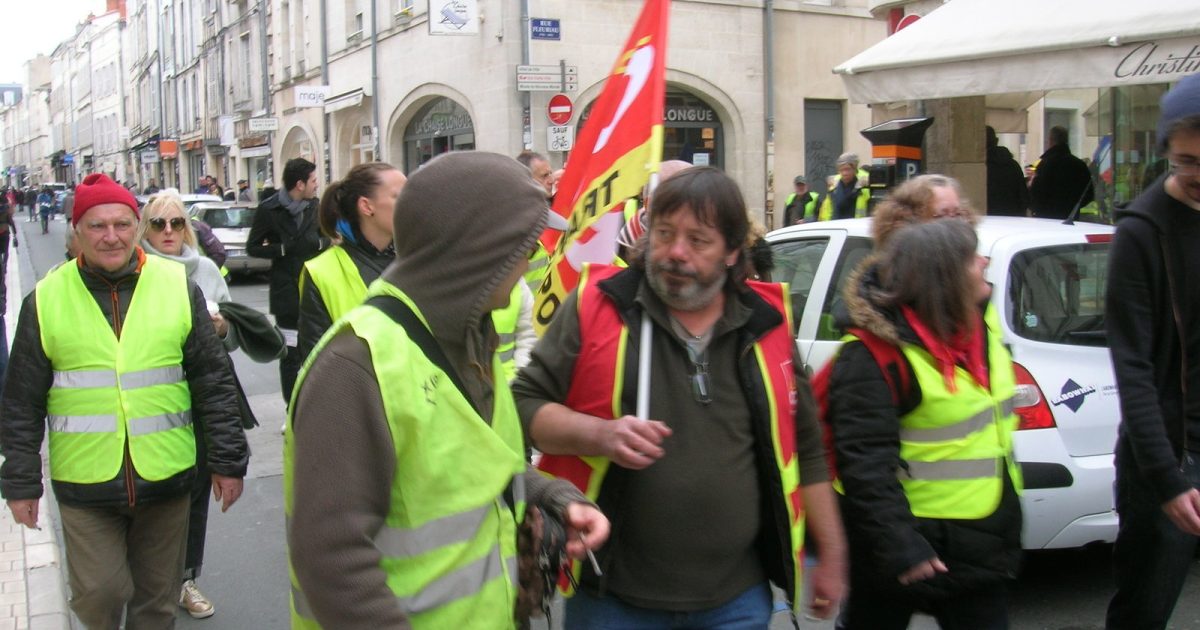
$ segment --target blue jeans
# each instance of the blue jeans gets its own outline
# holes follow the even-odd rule
[[[760,630],[769,627],[772,610],[772,593],[766,582],[750,588],[725,604],[709,609],[690,612],[676,612],[648,609],[629,605],[612,596],[596,597],[580,591],[567,601],[564,627],[569,630],[649,630],[664,629]]]
[[[1166,628],[1193,560],[1198,538],[1180,530],[1166,515],[1151,489],[1133,464],[1129,448],[1123,440],[1119,443],[1116,459],[1116,505],[1119,516],[1119,528],[1113,554],[1117,590],[1108,606],[1106,624],[1108,630],[1152,630]],[[1183,471],[1194,487],[1200,488],[1200,454],[1184,451]]]

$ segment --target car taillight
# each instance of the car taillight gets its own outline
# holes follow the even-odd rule
[[[1016,377],[1016,386],[1013,400],[1014,411],[1019,417],[1018,430],[1053,428],[1056,424],[1051,410],[1039,387],[1028,370],[1014,361],[1013,365]]]
[[[1085,237],[1087,243],[1110,243],[1113,238],[1113,234],[1109,233],[1103,234],[1087,234]]]

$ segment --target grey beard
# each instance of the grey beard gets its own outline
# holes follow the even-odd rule
[[[723,288],[726,281],[726,273],[718,274],[715,279],[706,283],[696,276],[692,276],[693,283],[679,290],[674,290],[662,276],[662,271],[669,266],[647,261],[646,275],[649,285],[655,293],[669,308],[680,311],[690,312],[700,310],[711,304]]]

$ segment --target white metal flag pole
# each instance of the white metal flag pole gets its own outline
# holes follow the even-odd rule
[[[653,325],[648,315],[643,310],[641,325],[638,369],[637,400],[636,409],[637,417],[644,420],[649,419],[650,385],[652,332]],[[647,201],[657,186],[659,177],[657,171],[650,174]]]

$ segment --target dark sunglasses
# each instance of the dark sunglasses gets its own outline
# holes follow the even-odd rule
[[[182,231],[187,223],[187,219],[180,217],[175,217],[168,220],[161,217],[156,217],[148,221],[150,227],[156,232],[162,232],[169,223],[173,231]]]

